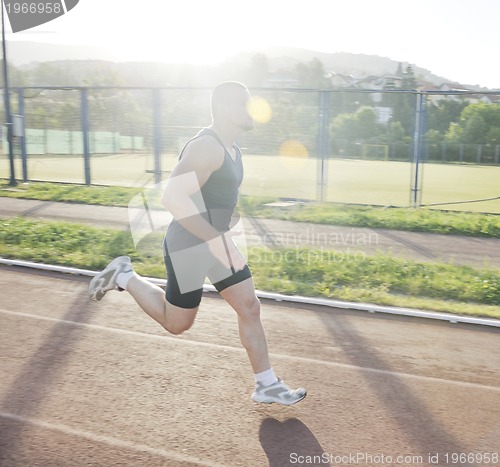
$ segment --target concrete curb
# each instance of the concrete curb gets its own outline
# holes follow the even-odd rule
[[[306,305],[314,305],[326,307],[369,312],[370,313],[376,313],[445,321],[455,324],[459,323],[495,327],[500,328],[500,320],[484,318],[480,318],[464,316],[453,314],[433,312],[415,309],[383,306],[371,304],[359,303],[328,299],[304,297],[302,296],[290,296],[277,293],[268,292],[256,290],[258,298],[287,303],[296,303]],[[76,268],[52,265],[19,260],[15,260],[0,258],[0,265],[23,267],[60,273],[92,277],[99,272]],[[157,285],[165,287],[167,280],[155,278],[145,278]],[[208,284],[204,286],[204,292],[216,292],[215,288]]]

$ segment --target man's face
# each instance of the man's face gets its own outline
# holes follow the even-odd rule
[[[254,122],[248,111],[248,106],[250,98],[250,94],[246,90],[242,89],[235,89],[231,102],[229,111],[231,119],[234,125],[243,131],[247,131],[254,128]]]

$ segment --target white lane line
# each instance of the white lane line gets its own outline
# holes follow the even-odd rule
[[[243,348],[192,340],[185,338],[172,336],[168,334],[162,335],[157,335],[136,331],[116,328],[49,317],[15,311],[0,309],[0,313],[26,318],[59,323],[89,329],[156,340],[162,340],[175,341],[176,345],[181,344],[202,347],[214,348],[229,351],[241,353],[245,352]],[[316,364],[374,374],[380,375],[401,377],[421,381],[451,385],[479,390],[489,390],[500,393],[500,387],[496,386],[491,386],[478,383],[473,383],[412,374],[394,371],[378,369],[334,362],[323,360],[277,353],[270,353],[270,357],[291,361],[299,361],[308,364]]]
[[[203,466],[209,466],[226,467],[222,464],[218,464],[212,461],[204,460],[195,457],[161,449],[155,448],[145,445],[116,438],[111,436],[98,434],[82,430],[72,428],[66,425],[44,421],[7,412],[0,411],[0,417],[17,422],[26,423],[46,430],[59,432],[64,434],[86,439],[95,442],[97,442],[111,446],[150,454],[170,460],[175,460],[175,461],[195,464]]]

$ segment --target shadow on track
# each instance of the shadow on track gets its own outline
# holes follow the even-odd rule
[[[388,415],[396,422],[401,432],[407,439],[416,452],[408,454],[423,455],[424,459],[430,453],[470,452],[470,448],[458,439],[435,417],[430,409],[419,396],[416,390],[394,372],[381,375],[364,371],[360,369],[360,373],[373,393],[378,399]],[[351,364],[359,367],[372,368],[389,372],[393,371],[390,365],[384,358],[383,349],[379,349],[367,342],[359,332],[350,323],[348,319],[328,313],[320,312],[318,314],[337,345],[341,347],[350,358]],[[353,401],[354,405],[363,403],[363,401]],[[446,410],[446,407],[440,407],[439,410]],[[383,319],[370,317],[366,319]]]
[[[302,460],[306,461],[307,465],[311,465],[310,460],[315,464],[326,466],[331,465],[323,455],[327,456],[320,444],[314,435],[304,423],[295,418],[288,419],[282,422],[274,418],[265,418],[261,424],[259,435],[260,443],[266,453],[270,467],[276,467],[287,466],[295,464],[301,465],[305,465]]]
[[[49,395],[54,393],[59,374],[63,372],[72,349],[78,341],[84,337],[86,332],[79,327],[60,322],[56,323],[38,348],[24,365],[19,375],[11,385],[6,395],[0,403],[1,410],[23,417],[29,417],[36,416],[38,409]],[[30,431],[21,423],[16,423],[0,418],[0,465],[4,459],[15,458],[15,451],[25,442],[29,442]],[[92,316],[88,310],[91,303],[85,290],[70,304],[61,320],[79,322],[88,322]]]

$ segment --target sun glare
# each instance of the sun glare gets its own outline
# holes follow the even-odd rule
[[[419,38],[418,46],[408,41],[394,41],[394,37],[405,37],[407,24],[397,19],[407,14],[399,0],[389,0],[381,17],[379,3],[366,0],[338,3],[328,15],[324,1],[314,0],[301,4],[255,0],[249,8],[242,11],[240,2],[220,0],[214,3],[197,0],[187,0],[170,2],[153,0],[85,0],[59,18],[19,34],[9,33],[9,40],[32,41],[71,45],[97,46],[108,52],[118,61],[152,61],[184,64],[219,64],[242,52],[250,52],[276,46],[294,47],[327,53],[342,52],[376,55],[398,61],[406,61],[430,70],[434,74],[466,83],[498,88],[498,61],[488,59],[496,54],[496,23],[500,6],[499,0],[480,0],[484,14],[479,23],[471,22],[465,6],[468,0],[421,0],[420,8],[414,11],[413,24],[427,24],[428,33]],[[444,26],[454,41],[454,49],[447,51],[448,60],[442,60],[442,52],[436,45],[440,40],[439,34]],[[363,34],[352,34],[352,20]],[[478,47],[471,46],[470,37],[474,37]],[[464,66],[465,62],[474,66]]]
[[[272,117],[272,109],[267,100],[259,96],[254,96],[249,99],[248,105],[248,112],[254,121],[258,123],[266,123],[270,121]]]
[[[289,168],[295,169],[299,169],[303,168],[306,164],[309,156],[308,151],[304,144],[296,140],[287,140],[281,144],[279,151],[280,159],[283,165]]]

